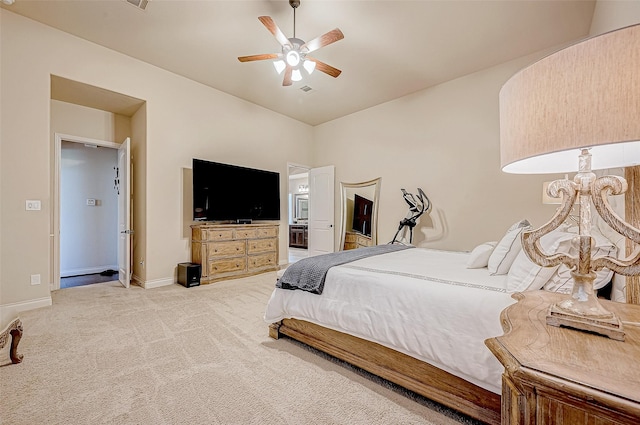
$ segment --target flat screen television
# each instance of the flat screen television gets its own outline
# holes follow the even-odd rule
[[[371,236],[371,228],[373,208],[373,201],[367,199],[355,193],[354,198],[354,210],[353,215],[352,230],[367,236]]]
[[[193,180],[193,220],[198,221],[232,221],[240,223],[244,223],[256,220],[280,220],[280,176],[278,172],[267,171],[214,162],[193,158],[192,162]]]

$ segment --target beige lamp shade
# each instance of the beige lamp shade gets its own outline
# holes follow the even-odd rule
[[[509,173],[532,174],[573,172],[578,170],[578,157],[582,148],[590,148],[593,170],[640,165],[640,24],[627,27],[584,40],[548,56],[520,71],[507,81],[500,92],[500,133],[502,170]]]

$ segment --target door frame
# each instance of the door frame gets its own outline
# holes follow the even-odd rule
[[[116,142],[107,141],[59,133],[54,133],[54,141],[53,190],[51,214],[51,226],[52,232],[50,233],[52,257],[51,272],[52,279],[50,285],[50,290],[60,290],[60,209],[61,208],[60,195],[61,161],[62,141],[86,144],[115,149],[119,148],[121,144]]]
[[[289,225],[292,219],[292,205],[290,204],[290,200],[293,202],[291,195],[290,180],[290,176],[295,175],[291,173],[292,168],[306,169],[306,173],[308,176],[309,171],[312,167],[302,164],[291,162],[287,162],[287,201],[287,210],[286,233],[286,246],[287,254],[286,256],[288,264],[289,258],[289,253],[290,249],[289,244]],[[295,208],[295,204],[293,204],[293,208]]]

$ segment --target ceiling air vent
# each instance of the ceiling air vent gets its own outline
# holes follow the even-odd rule
[[[300,86],[300,90],[305,91],[303,92],[308,92],[313,90],[312,88],[306,85],[305,85],[301,87]]]
[[[128,3],[142,10],[145,10],[150,0],[124,0]]]

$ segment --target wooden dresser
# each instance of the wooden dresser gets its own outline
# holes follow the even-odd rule
[[[191,258],[193,263],[201,264],[201,283],[205,284],[225,279],[244,277],[278,269],[279,224],[248,224],[244,225],[222,224],[192,224]]]
[[[347,231],[345,234],[345,240],[343,250],[357,249],[356,248],[372,246],[373,245],[371,237],[355,232],[351,232]]]
[[[626,334],[624,342],[597,335],[571,329],[551,326],[546,324],[547,307],[566,296],[540,290],[513,295],[519,301],[502,312],[501,321],[506,335],[486,340],[486,345],[506,368],[503,376],[501,410],[503,425],[581,424],[590,425],[640,424],[640,306],[602,301],[603,306],[620,317]]]

